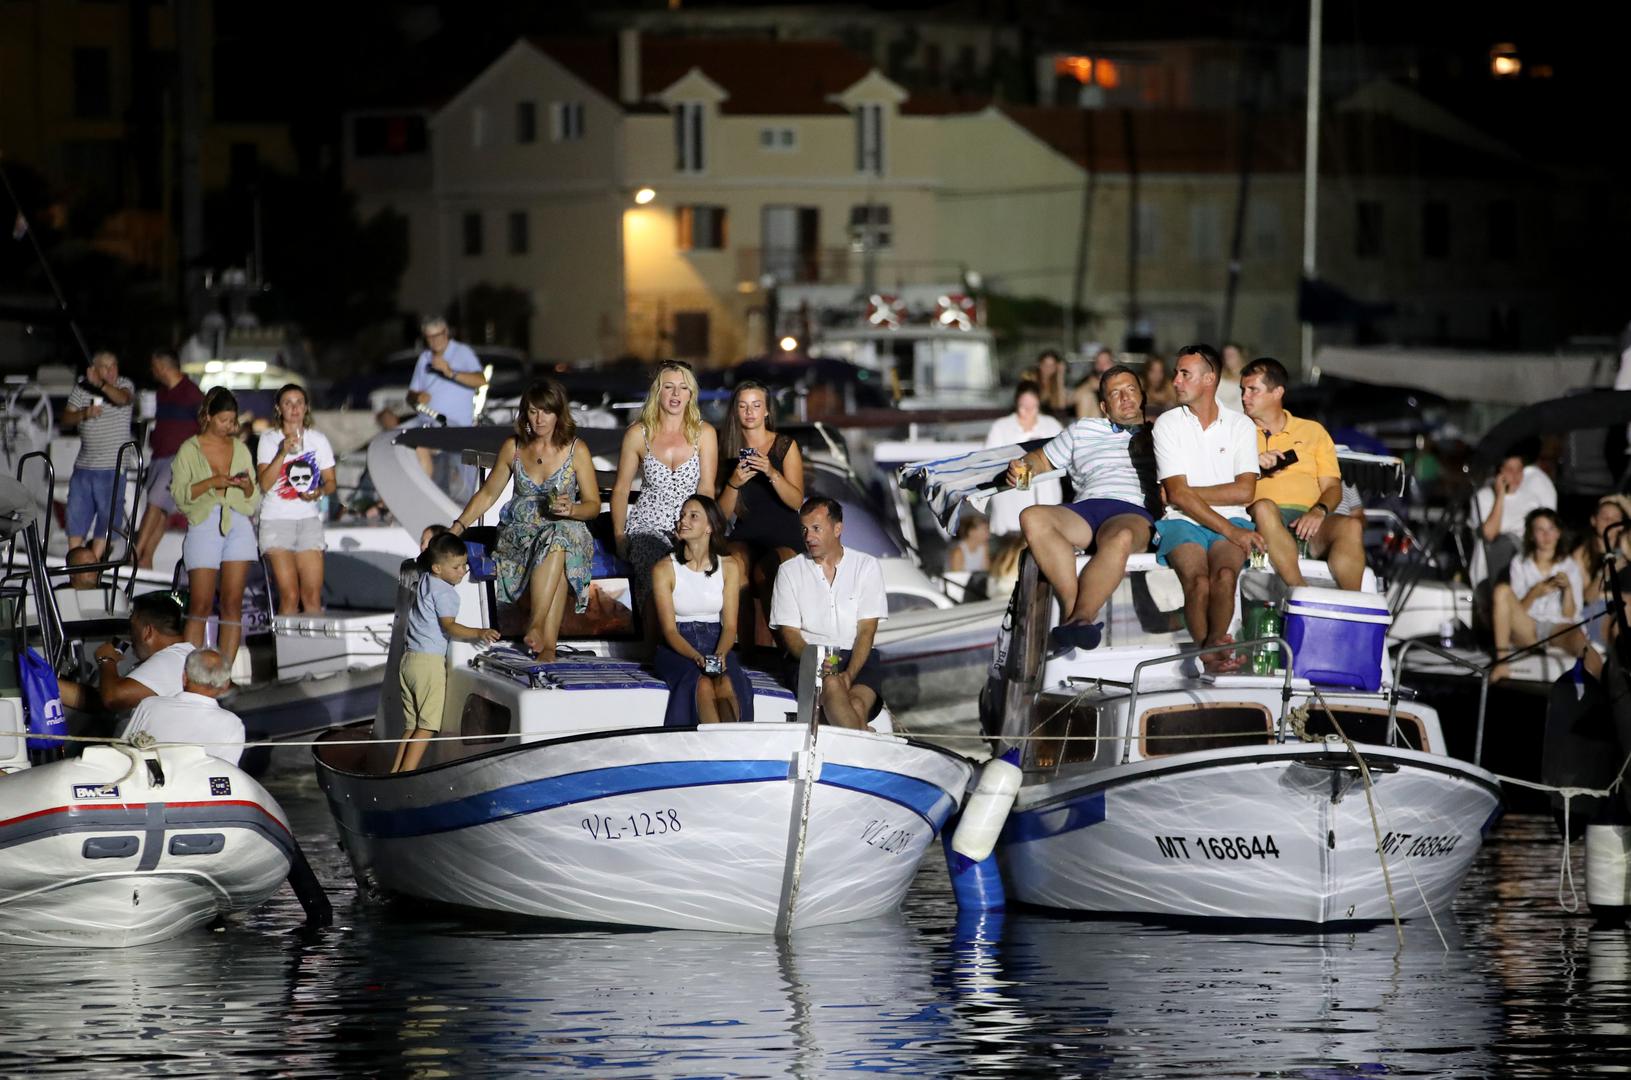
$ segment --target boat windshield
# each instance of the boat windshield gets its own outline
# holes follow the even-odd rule
[[[1106,632],[1105,645],[1119,648],[1157,646],[1169,648],[1175,652],[1187,646],[1189,639],[1183,619],[1183,592],[1176,573],[1167,567],[1155,567],[1150,569],[1129,571],[1110,598],[1105,613]]]

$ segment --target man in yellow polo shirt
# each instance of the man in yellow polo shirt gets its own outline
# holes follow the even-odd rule
[[[1292,587],[1305,585],[1298,564],[1298,540],[1306,541],[1311,558],[1325,558],[1339,588],[1356,591],[1361,586],[1365,564],[1362,518],[1336,513],[1342,497],[1340,472],[1333,441],[1321,424],[1294,416],[1282,407],[1289,373],[1276,359],[1259,358],[1241,370],[1242,407],[1256,428],[1261,472],[1249,512],[1267,546],[1269,560],[1285,582]]]

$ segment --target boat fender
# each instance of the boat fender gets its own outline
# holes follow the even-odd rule
[[[955,851],[952,835],[948,830],[942,837],[946,860],[956,902],[960,912],[996,912],[1004,910],[1006,901],[1005,892],[995,856],[988,854],[983,860],[975,861]]]
[[[1631,906],[1631,824],[1592,824],[1587,826],[1585,835],[1586,887],[1588,906],[1600,925],[1613,926],[1622,925]]]
[[[951,849],[977,864],[990,856],[1005,823],[1021,784],[1022,772],[1018,764],[1019,750],[1014,747],[999,757],[990,759],[981,769],[975,789],[967,800],[953,834]]]

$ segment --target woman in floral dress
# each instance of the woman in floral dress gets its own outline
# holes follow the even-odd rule
[[[577,440],[566,393],[556,380],[546,379],[532,385],[523,395],[514,436],[505,440],[491,474],[454,521],[451,529],[458,534],[489,510],[513,475],[514,493],[501,512],[495,557],[497,562],[496,588],[501,604],[518,604],[525,595],[530,605],[529,625],[522,642],[541,660],[554,661],[568,588],[573,594],[576,612],[583,613],[588,605],[594,547],[587,523],[600,513],[600,498],[589,448]]]

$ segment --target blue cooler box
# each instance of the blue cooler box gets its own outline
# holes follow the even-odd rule
[[[1386,635],[1391,619],[1385,595],[1301,586],[1290,591],[1285,610],[1283,634],[1293,655],[1293,675],[1317,684],[1375,691],[1380,688]]]

